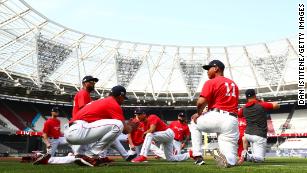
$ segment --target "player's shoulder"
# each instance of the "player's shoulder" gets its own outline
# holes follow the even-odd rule
[[[85,95],[89,95],[89,93],[84,89],[79,90],[75,95],[75,98],[82,97]]]
[[[175,121],[171,121],[170,125],[171,124],[175,124],[179,121],[176,120]]]
[[[148,119],[159,119],[159,117],[155,114],[150,114],[149,116],[148,114]]]
[[[52,118],[48,118],[45,122],[45,124],[49,124],[53,122],[53,119]]]

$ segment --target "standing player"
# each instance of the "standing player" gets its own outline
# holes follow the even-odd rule
[[[181,150],[184,148],[186,143],[190,136],[190,131],[188,126],[186,122],[186,117],[183,113],[179,113],[178,116],[178,120],[171,122],[171,124],[169,126],[173,131],[175,135],[173,144],[174,146],[174,154],[181,154]]]
[[[214,133],[218,133],[218,140],[219,150],[213,155],[219,167],[228,167],[236,164],[237,156],[238,128],[237,114],[238,110],[239,91],[237,85],[231,80],[225,77],[224,76],[224,64],[218,60],[213,60],[208,65],[204,65],[203,68],[208,71],[208,76],[209,80],[205,82],[197,102],[197,114],[192,115],[192,121],[190,129],[191,130],[192,144],[193,155],[195,160],[195,164],[200,165],[204,164],[201,147],[202,141],[202,136],[201,132]],[[206,105],[208,105],[208,112],[202,113]]]
[[[189,159],[189,154],[187,153],[179,155],[174,155],[173,152],[173,148],[174,132],[156,115],[152,114],[147,116],[146,112],[144,111],[139,108],[134,112],[139,115],[138,116],[139,120],[145,123],[145,127],[146,131],[144,133],[145,137],[143,145],[141,149],[140,156],[132,160],[132,162],[146,162],[147,160],[147,156],[150,149],[151,144],[153,140],[161,144],[163,148],[165,156],[168,161],[181,161]]]
[[[82,80],[82,89],[76,93],[75,97],[74,98],[74,102],[73,106],[72,117],[74,118],[77,112],[83,108],[84,106],[92,101],[92,97],[91,99],[90,94],[93,90],[94,92],[95,84],[99,81],[98,79],[93,77],[94,76],[85,76]]]
[[[85,76],[82,80],[82,88],[75,94],[73,103],[72,118],[74,118],[79,110],[81,110],[84,106],[93,101],[90,95],[91,92],[94,91],[95,87],[95,85],[99,80],[99,79],[89,75],[90,76]],[[84,150],[84,152],[87,148],[87,145],[81,145],[83,146],[77,145],[72,145],[72,147],[74,151],[75,154],[83,151],[78,151],[80,150]]]
[[[132,129],[136,126],[133,122],[125,123],[125,119],[123,115],[123,112],[120,106],[126,98],[126,89],[122,86],[119,85],[112,88],[109,97],[91,102],[82,108],[69,123],[69,128],[65,130],[65,136],[68,142],[72,144],[80,145],[89,144],[89,149],[83,153],[79,153],[76,157],[80,159],[82,163],[83,163],[89,166],[97,166],[98,155],[105,149],[107,149],[122,132],[126,133],[130,133]]]
[[[53,107],[51,111],[51,118],[45,121],[43,129],[43,133],[42,137],[47,149],[47,153],[36,159],[37,160],[33,163],[36,164],[42,162],[47,162],[51,156],[54,156],[57,149],[58,145],[61,145],[68,144],[66,140],[62,135],[61,133],[60,120],[58,119],[57,118],[59,114],[59,108],[57,107]]]
[[[247,102],[243,108],[239,112],[240,116],[243,115],[246,119],[247,125],[243,139],[244,149],[242,153],[242,157],[246,157],[247,161],[259,162],[263,162],[265,158],[266,147],[267,143],[267,115],[266,111],[275,109],[279,109],[279,104],[275,103],[264,102],[257,99],[255,89],[248,89],[245,93],[247,100]],[[245,140],[251,143],[252,154],[248,154],[247,151],[248,144]],[[241,163],[245,160],[241,157],[239,163]]]

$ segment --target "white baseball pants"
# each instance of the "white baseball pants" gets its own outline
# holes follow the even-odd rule
[[[190,128],[191,133],[192,143],[193,156],[200,156],[203,154],[201,146],[202,146],[202,136],[201,132],[212,133],[218,133],[218,143],[220,151],[226,157],[227,161],[230,165],[235,165],[237,158],[237,151],[238,143],[237,145],[239,135],[238,124],[237,118],[236,118],[226,113],[210,111],[200,116],[197,120],[197,125],[192,121]]]
[[[163,151],[158,147],[154,144],[152,142],[150,146],[150,151],[155,154],[155,155],[160,157],[164,159],[166,159],[164,152],[165,151]],[[137,156],[139,156],[143,145],[142,144],[138,146],[135,146],[135,151],[134,151],[130,149],[128,152],[129,154],[129,151],[131,155],[133,154],[137,154]]]
[[[263,162],[265,158],[266,148],[267,143],[267,139],[259,136],[255,135],[244,134],[244,135],[248,142],[250,142],[251,147],[252,151],[252,154],[248,154],[247,156],[248,158],[246,159],[256,162]]]
[[[110,145],[110,148],[111,148],[117,151],[124,159],[128,158],[129,154],[128,153],[121,143],[120,140],[122,139],[118,137],[119,138],[116,138],[114,142]],[[107,156],[108,150],[109,148],[107,148],[103,150],[99,155],[101,158],[102,156],[102,158]]]
[[[180,154],[181,154],[181,145],[182,145],[181,141],[178,141],[174,140],[173,143],[174,149],[174,153],[175,155]]]
[[[72,144],[77,145],[92,144],[90,145],[89,146],[89,150],[85,152],[88,155],[99,155],[104,149],[109,147],[120,134],[122,133],[123,129],[123,125],[122,121],[114,119],[102,119],[91,123],[85,122],[87,121],[78,120],[74,122],[74,124],[64,131],[64,134],[68,142]]]
[[[48,140],[51,146],[51,156],[55,156],[55,155],[58,145],[63,145],[68,144],[68,143],[65,138],[66,137],[59,137],[58,139],[50,138],[48,138]]]
[[[152,140],[156,141],[162,145],[166,160],[171,161],[181,161],[189,159],[189,154],[187,153],[179,155],[174,155],[173,152],[173,148],[174,132],[170,129],[168,129],[164,131],[153,132],[155,133],[150,133],[146,134],[143,145],[141,151],[140,155],[147,157],[152,141]]]

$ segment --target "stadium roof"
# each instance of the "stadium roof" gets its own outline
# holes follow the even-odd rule
[[[64,90],[63,86],[72,86],[78,89],[82,78],[86,75],[92,75],[100,79],[96,85],[97,93],[101,94],[115,85],[120,84],[126,86],[128,91],[137,99],[149,97],[155,100],[166,97],[174,101],[179,97],[193,100],[206,80],[208,80],[206,72],[200,67],[214,59],[219,59],[225,63],[225,76],[234,80],[242,91],[249,88],[257,88],[262,95],[294,95],[297,91],[297,42],[295,38],[285,38],[267,43],[219,47],[201,46],[187,46],[151,44],[118,40],[96,36],[76,31],[50,20],[38,12],[22,0],[5,0],[0,2],[0,71],[5,73],[9,79],[15,81],[18,85],[18,79],[16,75],[29,79],[35,85],[40,87],[46,83],[53,83],[56,88]]]

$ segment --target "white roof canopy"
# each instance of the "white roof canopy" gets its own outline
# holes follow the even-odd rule
[[[46,81],[59,85],[62,84],[79,87],[82,78],[86,75],[92,75],[100,79],[95,88],[104,90],[109,89],[115,85],[120,84],[126,86],[128,91],[134,93],[138,92],[151,94],[155,99],[159,99],[160,93],[169,93],[172,98],[175,93],[185,93],[189,99],[200,91],[203,84],[208,78],[206,72],[200,67],[214,59],[218,59],[225,63],[225,76],[234,80],[240,89],[257,88],[268,88],[268,94],[279,95],[295,92],[295,89],[284,90],[284,86],[297,84],[297,41],[293,38],[285,38],[277,41],[266,43],[236,46],[218,47],[196,46],[165,45],[141,43],[110,39],[87,34],[67,28],[50,20],[33,9],[22,0],[5,0],[0,2],[0,71],[4,72],[13,80],[12,74],[21,76],[31,79],[35,85],[40,85]]]

